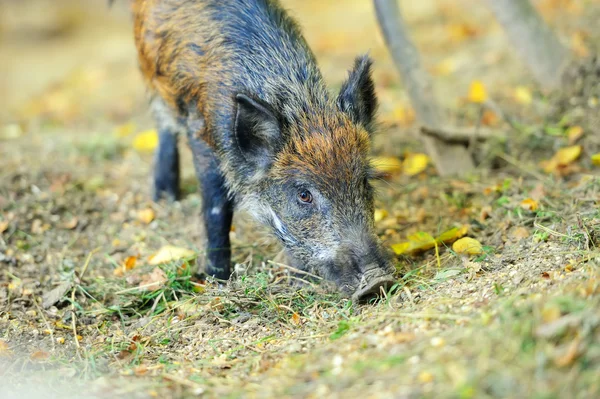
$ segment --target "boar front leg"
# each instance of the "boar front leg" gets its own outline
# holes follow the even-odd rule
[[[227,280],[230,276],[231,249],[229,236],[233,214],[233,200],[229,198],[224,179],[220,171],[218,162],[212,150],[198,137],[197,132],[191,131],[188,134],[189,144],[192,150],[196,174],[199,181],[203,199],[202,212],[203,223],[207,241],[204,268],[205,273],[218,279]]]
[[[153,200],[157,202],[162,198],[166,198],[169,200],[178,200],[180,197],[180,176],[179,153],[177,145],[177,138],[181,127],[173,116],[171,112],[161,99],[157,98],[152,101],[152,111],[157,127],[159,138],[159,143],[155,153],[153,196]]]

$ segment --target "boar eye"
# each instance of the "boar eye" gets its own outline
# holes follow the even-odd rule
[[[308,204],[312,203],[313,199],[313,197],[309,190],[305,190],[303,189],[298,192],[298,199],[301,203]]]

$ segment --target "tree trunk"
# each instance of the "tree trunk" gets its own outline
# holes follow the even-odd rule
[[[563,72],[570,59],[570,51],[562,45],[558,38],[532,5],[529,0],[486,0],[488,6],[504,29],[518,54],[528,67],[538,82],[547,89],[556,89],[560,87]]]
[[[387,45],[409,95],[412,105],[421,124],[434,128],[442,127],[443,117],[434,94],[430,77],[421,65],[418,51],[408,36],[403,19],[401,15],[397,0],[374,0],[375,9],[379,24]],[[440,175],[458,175],[467,173],[474,168],[472,159],[466,147],[460,144],[444,142],[437,137],[422,135],[421,138],[429,155],[432,159]]]

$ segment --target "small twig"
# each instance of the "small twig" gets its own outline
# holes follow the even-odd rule
[[[569,239],[572,238],[571,236],[561,233],[558,232],[540,224],[536,222],[534,222],[534,227],[535,227],[551,235],[558,237],[569,238]]]
[[[471,127],[466,128],[450,126],[438,127],[421,126],[420,130],[423,134],[437,138],[448,143],[457,143],[466,144],[476,140],[484,141],[492,138],[505,139],[506,135],[503,131],[488,129],[477,126],[475,128]]]
[[[426,318],[445,320],[445,319],[452,320],[456,320],[469,319],[469,317],[450,314],[440,314],[418,313],[392,313],[386,316],[387,317],[409,318],[416,319],[428,319]]]
[[[178,377],[174,375],[167,374],[163,374],[162,377],[164,379],[193,389],[194,390],[198,392],[204,392],[205,388],[201,385],[190,380]]]
[[[33,302],[40,315],[44,322],[49,332],[52,342],[52,348],[54,352],[56,350],[55,343],[54,335],[52,330],[48,321],[44,315],[43,311],[37,303],[37,302],[34,297],[34,300],[31,302]]]
[[[159,282],[154,282],[143,285],[137,286],[138,287],[133,287],[115,292],[115,295],[120,295],[126,293],[132,292],[137,290],[141,290],[146,288],[159,285]]]
[[[87,258],[79,274],[79,279],[82,279],[89,265],[92,255],[93,255],[100,250],[100,247],[97,247],[89,253]]]
[[[76,287],[73,287],[72,291],[71,292],[71,322],[72,330],[75,342],[76,345],[79,350],[80,347],[76,326],[76,320],[77,318],[75,310],[75,297]]]
[[[523,172],[528,174],[543,182],[548,185],[553,185],[551,180],[537,172],[532,168],[527,168],[523,167],[519,161],[513,157],[505,153],[499,153],[498,156],[500,158],[517,168]]]
[[[279,277],[272,283],[275,284],[276,284],[280,282],[281,280],[288,279],[296,280],[300,282],[305,283],[309,285],[313,288],[316,289],[317,287],[317,285],[309,281],[295,276],[290,275],[288,276],[283,277]]]
[[[409,301],[413,306],[415,305],[413,296],[410,290],[407,286],[404,286],[403,288],[407,296]]]
[[[299,269],[293,267],[288,265],[276,262],[269,260],[267,263],[281,267],[283,267],[297,273],[304,274],[317,279],[322,280],[322,277],[318,276],[306,271]]]
[[[588,251],[591,249],[590,246],[591,241],[593,246],[593,243],[589,231],[583,222],[583,221],[580,214],[578,212],[576,215],[578,226],[583,232],[585,237],[585,246]]]

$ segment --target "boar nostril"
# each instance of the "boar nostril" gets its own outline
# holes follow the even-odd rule
[[[396,281],[391,273],[382,270],[378,273],[365,273],[359,287],[352,296],[352,300],[359,302],[365,302],[374,297],[376,297],[391,287]]]

